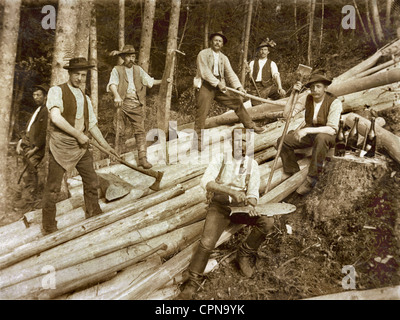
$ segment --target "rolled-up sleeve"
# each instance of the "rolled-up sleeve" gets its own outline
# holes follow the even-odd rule
[[[88,105],[88,114],[89,126],[88,130],[90,131],[97,123],[97,119],[94,113],[93,107],[90,99],[87,95],[86,97]]]
[[[248,184],[247,195],[246,193],[247,198],[255,198],[258,202],[259,198],[260,177],[259,167],[257,162],[253,159],[252,158],[251,171],[250,178]]]
[[[339,124],[341,114],[343,109],[342,108],[342,103],[339,99],[335,99],[332,103],[330,107],[326,125],[332,127],[337,133]]]
[[[106,92],[110,92],[110,86],[113,84],[117,86],[119,85],[119,77],[118,72],[115,67],[114,67],[111,72],[109,81],[106,88]]]
[[[58,107],[59,108],[61,113],[63,112],[63,108],[62,91],[60,87],[58,86],[54,86],[50,88],[48,92],[46,106],[49,111],[54,107]]]
[[[140,69],[140,74],[141,80],[143,85],[149,88],[152,88],[154,84],[154,78],[149,75],[141,68]]]

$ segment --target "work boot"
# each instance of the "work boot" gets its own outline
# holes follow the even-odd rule
[[[147,156],[146,143],[144,134],[136,134],[135,136],[137,148],[138,150],[139,166],[143,167],[144,169],[148,169],[152,168],[152,166],[147,160]]]
[[[315,179],[308,176],[307,177],[301,185],[296,189],[296,193],[297,193],[304,196],[305,195],[307,195],[312,190],[316,183],[316,179]]]
[[[183,289],[180,293],[176,298],[176,300],[189,300],[193,299],[194,294],[197,292],[200,287],[202,282],[203,276],[190,272],[189,278],[185,284]]]
[[[257,252],[253,250],[245,243],[242,243],[238,251],[237,256],[237,261],[242,275],[248,278],[250,278],[253,274],[254,272],[254,268],[253,255]]]

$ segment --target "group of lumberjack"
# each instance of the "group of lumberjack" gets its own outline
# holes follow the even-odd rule
[[[187,270],[188,278],[178,299],[191,299],[199,287],[208,258],[221,234],[230,222],[252,225],[252,230],[238,250],[237,259],[241,273],[248,278],[253,275],[255,253],[273,226],[275,219],[261,214],[256,210],[259,197],[260,177],[258,164],[247,151],[246,144],[249,134],[264,134],[266,129],[255,124],[244,106],[242,95],[228,91],[227,83],[245,95],[246,91],[231,66],[228,57],[220,51],[228,40],[221,31],[210,35],[210,47],[201,51],[197,57],[197,72],[194,81],[197,109],[193,147],[202,150],[202,133],[213,100],[233,110],[245,128],[232,130],[232,156],[227,160],[223,154],[217,154],[210,163],[201,181],[209,202],[205,224],[199,244]],[[69,73],[69,80],[65,83],[48,89],[46,105],[50,116],[49,164],[42,205],[42,230],[45,235],[57,231],[56,212],[56,200],[61,187],[61,182],[65,172],[76,168],[82,177],[85,212],[86,219],[101,214],[98,193],[98,181],[89,149],[89,134],[109,153],[119,158],[119,154],[107,143],[98,127],[90,99],[80,88],[86,81],[87,71],[92,67],[85,58],[75,57],[64,67]],[[298,99],[292,115],[290,103],[285,106],[284,115],[287,119],[305,109],[305,126],[283,136],[281,157],[285,174],[294,174],[300,170],[294,153],[295,149],[312,147],[312,157],[307,177],[296,192],[303,195],[308,193],[318,180],[328,150],[333,147],[342,109],[341,101],[326,90],[332,81],[324,73],[314,72],[305,86],[310,91],[305,100]],[[136,53],[133,45],[127,45],[116,53],[124,63],[113,67],[106,91],[112,93],[116,110],[120,107],[123,117],[122,135],[131,122],[135,136],[139,166],[150,170],[151,164],[147,162],[143,104],[145,97],[145,88],[162,83],[150,76],[135,63]],[[286,93],[282,86],[279,72],[275,62],[268,59],[269,50],[276,44],[268,39],[257,47],[258,57],[249,64],[250,91],[263,98],[284,97]],[[230,206],[245,206],[251,208],[248,212],[230,215]],[[303,86],[299,80],[293,87],[293,91],[300,91]]]

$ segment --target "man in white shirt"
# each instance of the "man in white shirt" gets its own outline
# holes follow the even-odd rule
[[[301,99],[296,103],[292,117],[301,111],[305,110],[305,127],[287,134],[282,145],[281,156],[284,171],[289,174],[293,174],[300,171],[294,150],[297,149],[312,147],[312,155],[307,177],[301,186],[295,191],[302,195],[308,194],[315,185],[322,170],[324,161],[327,153],[334,145],[342,110],[342,102],[335,96],[326,90],[332,81],[327,77],[323,71],[317,70],[311,76],[309,81],[305,86],[310,88],[311,92],[305,100]],[[289,115],[290,105],[286,105],[284,112],[284,116],[286,119]],[[300,90],[303,85],[299,82],[295,84],[294,89]]]
[[[188,270],[189,278],[183,290],[177,298],[186,300],[192,298],[202,280],[203,273],[210,255],[222,233],[231,222],[235,223],[253,225],[252,230],[244,242],[239,246],[237,258],[241,273],[246,277],[251,277],[254,271],[254,267],[252,261],[259,247],[273,226],[274,221],[273,217],[262,216],[257,213],[254,208],[257,204],[259,197],[260,175],[257,162],[247,154],[246,135],[250,134],[245,129],[241,128],[232,131],[232,157],[225,159],[223,152],[215,156],[207,168],[201,180],[201,185],[207,193],[207,198],[210,200],[205,223],[199,245],[192,257]],[[254,209],[247,213],[238,213],[231,215],[229,206],[245,206],[249,205]]]
[[[89,144],[88,133],[104,148],[116,156],[119,156],[110,146],[104,138],[97,125],[97,120],[89,97],[85,95],[81,89],[82,84],[86,83],[87,70],[92,67],[85,58],[80,57],[71,59],[68,66],[63,67],[69,71],[69,81],[63,84],[51,87],[49,91],[46,105],[49,112],[50,119],[49,160],[47,180],[43,196],[42,215],[42,234],[48,234],[57,230],[56,211],[56,204],[64,173],[76,168],[82,178],[85,209],[85,219],[102,213],[98,200],[98,179],[93,166],[93,158],[88,148]]]
[[[127,130],[126,128],[129,122],[131,123],[135,136],[139,159],[139,165],[146,169],[153,167],[147,160],[147,153],[145,132],[144,125],[144,106],[146,92],[145,87],[151,88],[155,85],[161,84],[162,80],[156,80],[148,75],[141,67],[135,64],[136,54],[134,47],[131,45],[125,45],[122,51],[113,51],[123,60],[123,64],[115,66],[112,70],[109,82],[106,89],[108,93],[111,91],[114,97],[114,103],[116,108],[121,108],[123,120],[118,123],[118,121],[114,122],[114,126],[120,125],[120,129],[121,135],[126,135]]]
[[[249,68],[250,70],[249,77],[253,79],[255,83],[255,86],[252,80],[249,84],[249,93],[265,99],[270,98],[274,100],[284,97],[286,95],[286,91],[282,87],[280,75],[278,68],[275,62],[268,59],[269,49],[275,46],[275,42],[271,40],[268,40],[261,43],[257,48],[257,58],[249,63]],[[262,103],[252,99],[252,104],[255,105]]]

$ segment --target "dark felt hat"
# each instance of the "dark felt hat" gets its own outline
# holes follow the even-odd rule
[[[48,93],[50,87],[48,86],[50,85],[48,85],[44,83],[45,84],[41,84],[33,86],[34,91],[36,88],[36,90],[39,89],[46,93],[47,95],[47,91]]]
[[[226,44],[228,40],[227,39],[223,33],[222,31],[220,31],[210,34],[209,38],[210,40],[215,36],[219,36],[223,38],[223,43]]]
[[[328,78],[325,74],[317,73],[311,75],[309,80],[305,85],[305,87],[309,88],[313,83],[320,82],[328,86],[332,83],[332,80]]]
[[[122,50],[118,51],[118,50],[114,52],[118,55],[125,54],[131,54],[136,53],[135,49],[133,45],[125,45]]]
[[[269,38],[265,39],[267,40],[262,41],[260,45],[257,48],[257,50],[261,49],[263,47],[268,47],[272,48],[276,46],[276,44],[273,40],[269,40]]]
[[[86,58],[82,57],[76,57],[78,58],[73,58],[69,61],[69,65],[65,66],[64,67],[64,68],[69,70],[74,69],[87,69],[92,68],[95,66],[90,64],[89,64]]]

